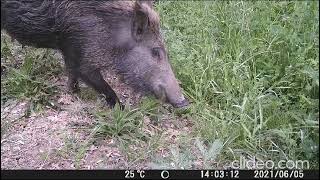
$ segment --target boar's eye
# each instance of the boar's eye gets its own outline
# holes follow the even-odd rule
[[[158,47],[154,48],[152,48],[152,56],[157,58],[161,58],[160,51],[162,50]]]

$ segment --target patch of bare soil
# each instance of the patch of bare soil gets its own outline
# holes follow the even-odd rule
[[[25,114],[29,105],[25,102],[12,102],[7,106],[1,106],[1,124],[7,126],[3,128],[5,131],[1,136],[1,165],[2,169],[72,169],[79,168],[83,169],[102,168],[118,168],[114,165],[122,166],[124,159],[120,154],[118,148],[111,144],[112,139],[106,139],[104,143],[100,142],[100,146],[91,145],[88,149],[87,145],[92,137],[91,133],[94,121],[85,111],[88,107],[92,106],[92,104],[84,102],[75,96],[69,94],[62,90],[62,93],[57,96],[57,102],[63,107],[58,110],[48,108],[39,113],[32,113],[27,118]]]
[[[86,111],[95,106],[96,102],[83,100],[74,94],[69,94],[66,89],[66,77],[62,76],[61,78],[56,80],[56,84],[59,88],[59,94],[54,97],[59,106],[58,110],[47,107],[43,111],[27,113],[29,104],[25,101],[11,101],[1,106],[1,169],[108,169],[141,168],[150,168],[147,164],[148,160],[144,159],[136,163],[129,163],[125,154],[121,152],[115,141],[111,138],[99,139],[97,143],[92,143],[95,119]],[[177,136],[181,133],[188,133],[190,124],[187,120],[181,120],[178,123],[171,119],[163,119],[163,123],[156,126],[150,123],[150,120],[146,116],[144,131],[152,136],[155,130],[159,130],[164,132],[163,137],[170,143],[175,143]],[[128,105],[137,103],[141,97],[140,95],[133,95],[132,90],[118,83],[118,79],[108,75],[106,79],[116,91],[120,99]],[[164,157],[170,153],[165,148],[161,147],[155,150]]]

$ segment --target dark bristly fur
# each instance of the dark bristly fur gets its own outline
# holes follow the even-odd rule
[[[165,93],[165,99],[172,104],[180,104],[182,94],[169,64],[163,40],[159,32],[159,15],[153,10],[152,2],[139,0],[135,1],[108,1],[92,0],[88,1],[56,0],[1,0],[1,29],[5,29],[9,34],[23,44],[37,47],[59,49],[63,53],[66,67],[69,75],[68,85],[73,91],[77,90],[78,79],[79,77],[100,93],[104,94],[108,103],[112,106],[119,101],[115,93],[103,79],[100,73],[101,69],[114,68],[118,74],[123,75],[125,81],[130,85],[141,90],[150,91],[160,98]],[[171,86],[172,91],[166,86]]]

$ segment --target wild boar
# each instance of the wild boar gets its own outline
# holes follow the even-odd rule
[[[158,99],[171,104],[175,107],[183,107],[188,105],[188,100],[184,97],[170,65],[164,40],[160,32],[160,23],[159,16],[154,9],[152,1],[110,1],[88,0],[83,1],[65,0],[1,0],[1,29],[5,29],[9,35],[16,39],[22,44],[42,48],[48,48],[57,49],[62,52],[68,74],[68,86],[71,91],[77,91],[79,78],[98,92],[104,95],[108,104],[112,107],[119,102],[117,95],[109,85],[103,78],[100,71],[105,68],[111,68],[121,75],[126,83],[138,90],[153,93]]]

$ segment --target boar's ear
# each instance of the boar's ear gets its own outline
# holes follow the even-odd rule
[[[143,34],[147,31],[148,25],[148,16],[147,11],[143,10],[145,9],[144,6],[145,6],[142,2],[137,0],[135,3],[134,10],[134,14],[132,28],[132,34],[134,38],[138,41],[142,39]]]
[[[135,1],[134,10],[134,15],[132,27],[132,34],[134,38],[138,41],[142,39],[143,34],[147,32],[149,27],[154,15],[153,14],[153,1],[149,0],[137,0]]]
[[[143,11],[139,10],[135,10],[135,12],[132,27],[132,33],[133,37],[137,40],[141,40],[141,39],[143,35],[147,30],[148,26],[148,16]]]
[[[146,4],[147,5],[151,8],[153,8],[154,2],[154,0],[136,0],[136,4],[143,5],[141,4]]]
[[[154,2],[154,0],[137,0],[137,2],[143,3],[147,4],[150,8],[153,8]]]

